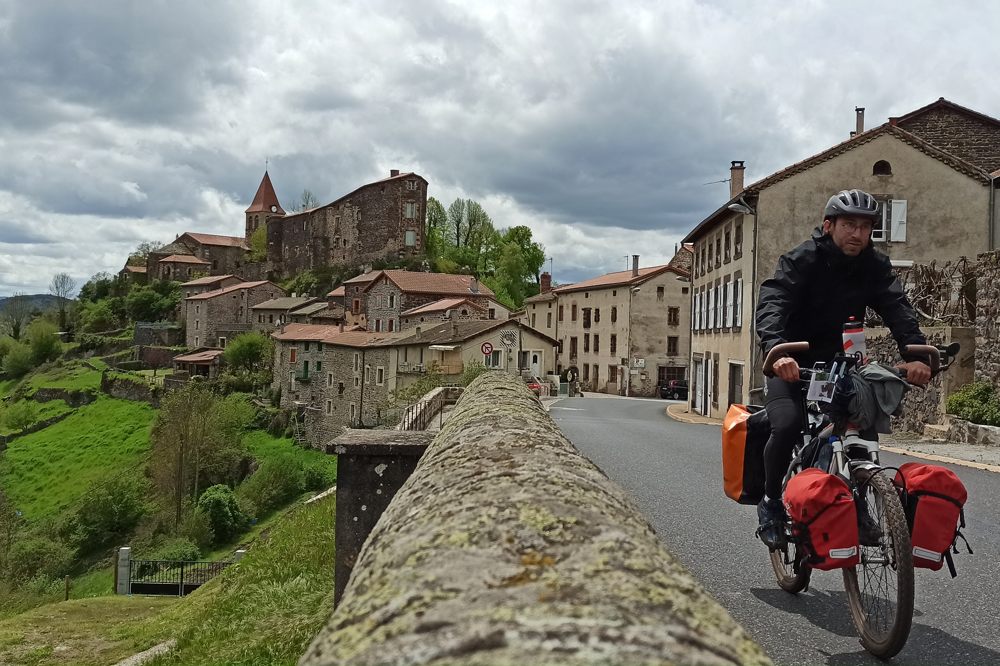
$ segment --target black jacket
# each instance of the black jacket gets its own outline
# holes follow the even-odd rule
[[[916,315],[891,267],[888,257],[868,247],[856,257],[848,257],[818,227],[810,239],[779,258],[775,275],[762,283],[755,318],[760,345],[765,354],[777,343],[805,340],[810,343],[810,352],[797,359],[801,365],[808,366],[819,360],[828,361],[842,349],[842,326],[852,316],[858,321],[864,321],[866,306],[870,307],[882,317],[900,348],[908,344],[927,344],[919,328]]]

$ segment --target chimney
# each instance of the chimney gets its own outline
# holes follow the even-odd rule
[[[391,169],[390,172],[390,177],[395,177],[399,176],[400,172],[398,169]]]
[[[864,132],[864,115],[865,107],[855,107],[856,117],[856,134],[860,134]]]
[[[639,276],[639,255],[632,255],[632,277],[634,278]]]
[[[552,288],[551,283],[551,275],[547,272],[543,272],[540,277],[540,293],[546,293],[550,292]]]
[[[473,276],[470,283],[470,292],[474,294],[479,294],[479,282],[477,277]]]
[[[731,163],[730,194],[730,199],[734,198],[744,190],[744,172],[745,170],[744,161],[740,160],[736,161],[734,159]]]

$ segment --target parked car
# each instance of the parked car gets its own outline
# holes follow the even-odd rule
[[[664,384],[660,385],[659,390],[660,397],[664,399],[682,399],[686,400],[688,396],[688,384],[687,380],[669,380]]]

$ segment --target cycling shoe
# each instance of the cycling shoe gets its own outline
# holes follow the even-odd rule
[[[765,499],[759,503],[757,509],[759,525],[755,535],[771,550],[776,550],[782,547],[784,538],[784,524],[786,516],[782,503],[778,500],[769,500]]]

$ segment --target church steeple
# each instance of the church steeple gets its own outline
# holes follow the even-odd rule
[[[285,216],[285,212],[279,203],[267,171],[266,170],[253,200],[249,208],[245,210],[246,218],[246,239],[248,244],[252,235],[261,224],[266,224],[271,217]]]

